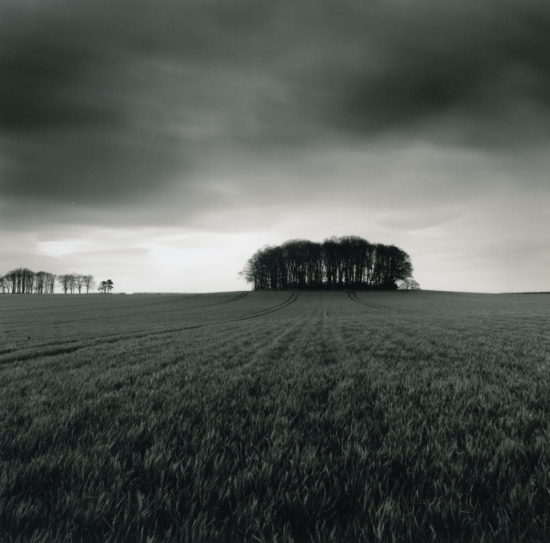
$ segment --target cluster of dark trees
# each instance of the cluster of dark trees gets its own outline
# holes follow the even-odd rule
[[[322,244],[305,240],[290,240],[279,246],[266,246],[257,251],[248,261],[240,275],[257,290],[302,289],[395,289],[399,288],[412,289],[420,288],[412,276],[413,269],[409,255],[397,247],[370,243],[364,239],[354,236],[328,238]]]
[[[109,279],[107,281],[103,281],[99,284],[98,289],[102,294],[108,293],[112,293],[113,286],[114,286],[113,282]]]
[[[80,294],[85,289],[86,293],[95,286],[94,276],[90,275],[71,274],[57,275],[47,272],[41,271],[36,273],[26,268],[19,268],[9,272],[0,278],[0,287],[3,294],[53,294],[56,284],[60,286],[65,294],[78,292]]]

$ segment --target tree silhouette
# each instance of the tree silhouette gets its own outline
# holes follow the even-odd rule
[[[87,295],[89,293],[89,289],[94,287],[95,285],[94,277],[91,275],[86,275],[84,277],[83,275],[83,280],[84,286],[86,287],[86,291]]]
[[[85,285],[85,276],[78,274],[74,274],[73,277],[74,277],[74,281],[75,287],[78,291],[79,295],[80,294],[82,289]]]
[[[0,287],[2,290],[2,294],[5,294],[10,293],[10,284],[9,280],[7,276],[4,276],[0,278]]]
[[[248,261],[239,275],[252,284],[255,290],[290,289],[396,289],[398,280],[412,279],[413,270],[409,255],[397,247],[371,243],[357,236],[346,236],[341,238],[333,237],[325,240],[322,244],[304,240],[290,240],[279,246],[265,246],[256,252]]]
[[[72,283],[73,285],[73,275],[71,274],[64,274],[57,277],[58,284],[60,285],[63,290],[64,294],[68,294],[67,293],[71,288]]]
[[[49,272],[41,271],[36,273],[26,268],[17,268],[0,277],[0,289],[3,294],[53,294],[55,290],[55,283],[59,284],[62,288],[65,294],[69,292],[74,293],[75,291],[82,292],[82,288],[86,287],[86,292],[95,285],[93,276],[89,275],[88,276],[77,274],[65,274],[58,276]]]
[[[35,292],[40,294],[44,294],[46,292],[47,284],[47,272],[41,271],[40,271],[35,274]]]
[[[48,294],[54,294],[55,284],[57,277],[55,274],[48,273],[46,275],[46,290]]]
[[[1,287],[3,293],[22,294],[32,294],[36,288],[36,274],[27,268],[19,268],[9,272],[1,278]]]
[[[407,278],[402,280],[398,283],[398,289],[401,290],[420,290],[420,286],[417,281],[410,277]]]

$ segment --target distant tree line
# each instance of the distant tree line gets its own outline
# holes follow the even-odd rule
[[[95,285],[94,277],[90,275],[71,274],[57,275],[47,272],[41,271],[36,273],[26,268],[19,268],[9,272],[0,278],[0,287],[3,294],[53,294],[56,284],[60,287],[65,294],[70,293],[82,293],[83,289],[87,294]]]
[[[279,246],[266,246],[258,250],[249,260],[240,274],[246,281],[253,284],[254,290],[304,289],[395,289],[399,288],[414,289],[420,288],[412,276],[413,268],[408,254],[396,246],[370,243],[364,239],[354,236],[328,238],[322,244],[305,240],[290,240]]]

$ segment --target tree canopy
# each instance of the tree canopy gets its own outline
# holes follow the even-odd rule
[[[412,279],[413,268],[408,254],[394,245],[373,244],[364,239],[354,236],[328,238],[322,243],[299,239],[288,241],[279,246],[265,246],[257,251],[248,261],[240,274],[246,281],[253,284],[254,290],[304,289],[397,289],[400,282]]]

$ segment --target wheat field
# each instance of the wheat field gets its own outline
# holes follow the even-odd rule
[[[0,542],[288,542],[549,541],[550,533],[550,295],[495,295],[431,292],[308,292],[288,291],[178,295],[0,296]]]

